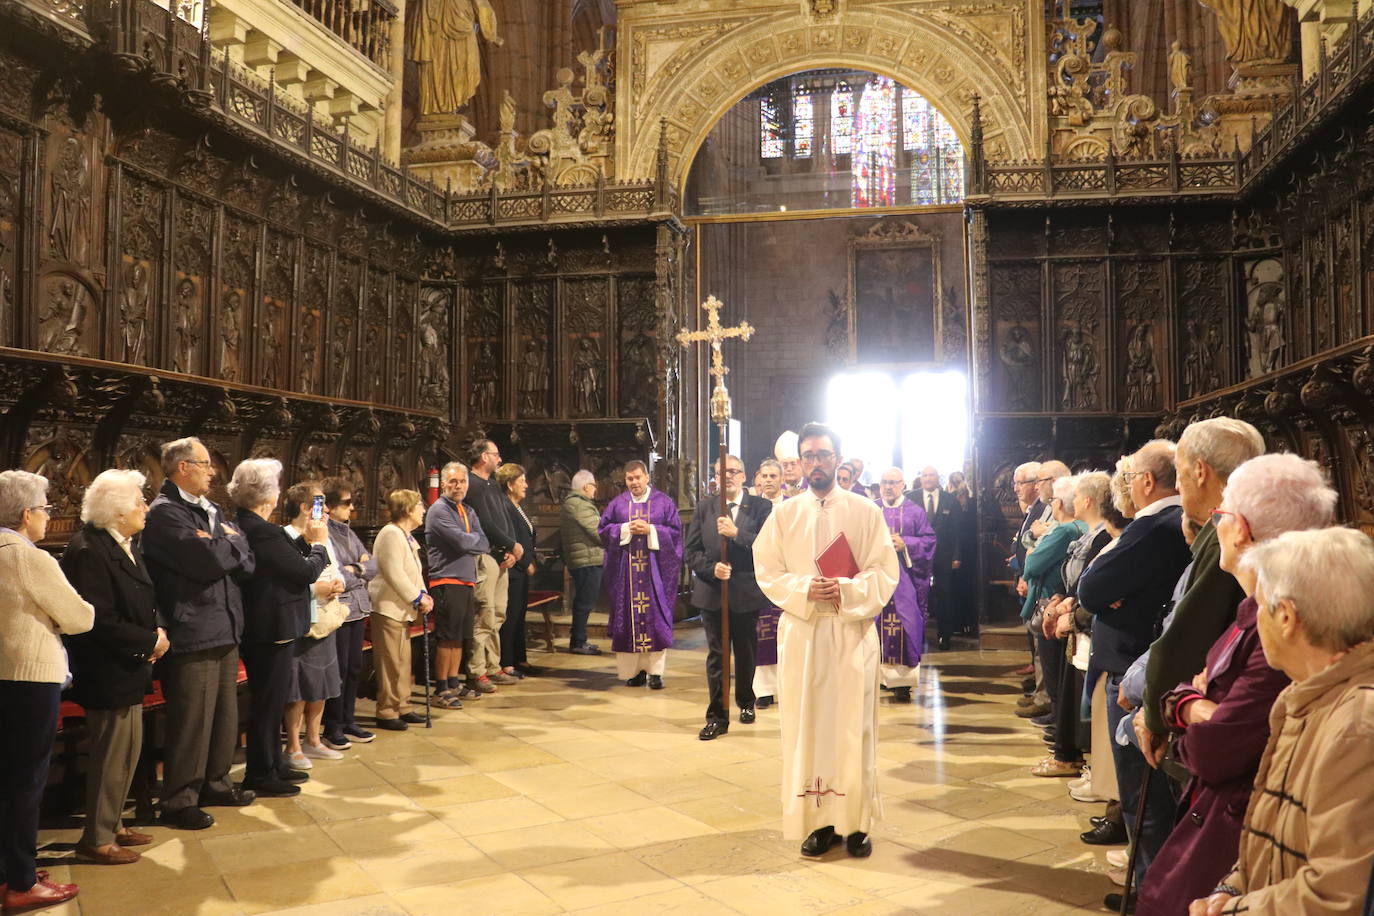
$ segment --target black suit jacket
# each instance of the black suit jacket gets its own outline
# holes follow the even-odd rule
[[[240,509],[236,521],[249,542],[256,557],[256,571],[243,586],[244,616],[244,643],[263,644],[299,638],[309,631],[311,588],[329,562],[324,545],[307,545],[303,539],[293,539],[282,527],[264,520],[255,513]]]
[[[963,510],[955,496],[943,490],[935,490],[937,501],[934,513],[926,513],[936,536],[936,550],[931,567],[934,573],[949,572],[954,561],[963,559],[960,535],[960,516]],[[905,497],[918,505],[924,510],[926,506],[926,493],[922,488],[904,492]]]
[[[139,704],[151,688],[151,664],[148,658],[155,648],[159,622],[154,586],[137,543],[131,547],[137,561],[132,561],[108,531],[88,524],[75,533],[60,562],[68,581],[95,609],[94,628],[83,634],[63,637],[68,649],[73,678],[73,698],[83,706],[93,709],[119,709]]]
[[[518,576],[528,575],[527,570],[536,560],[534,531],[522,516],[520,511],[510,500],[505,499],[508,518],[508,522],[514,534],[516,543],[521,544],[523,551],[522,558],[515,563],[509,571],[511,575]]]
[[[758,586],[755,577],[752,545],[773,507],[769,499],[742,493],[735,520],[739,536],[730,540],[727,549],[728,561],[732,567],[729,582],[729,608],[731,613],[755,613],[768,603]],[[720,557],[720,536],[715,525],[720,513],[719,495],[705,497],[698,503],[684,541],[684,561],[693,573],[692,606],[706,610],[720,610],[720,581],[714,576],[714,568]]]

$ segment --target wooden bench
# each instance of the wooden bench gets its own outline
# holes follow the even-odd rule
[[[538,608],[542,613],[544,625],[546,647],[549,652],[555,652],[554,627],[552,616],[555,602],[561,602],[563,596],[561,592],[550,590],[531,590],[528,595],[527,602],[527,611]]]

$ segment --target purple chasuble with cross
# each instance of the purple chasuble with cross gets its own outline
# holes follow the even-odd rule
[[[879,632],[881,649],[880,662],[885,665],[916,667],[922,658],[924,626],[931,580],[933,558],[936,548],[936,537],[923,508],[918,504],[904,498],[898,506],[889,506],[881,499],[876,501],[883,514],[889,532],[900,535],[907,548],[905,554],[898,552],[898,561],[902,572],[892,597],[876,620]]]
[[[680,517],[674,501],[665,494],[651,488],[647,502],[634,503],[628,491],[614,498],[602,514],[599,526],[600,537],[606,552],[603,579],[610,608],[608,631],[615,653],[644,653],[664,650],[672,645],[673,612],[679,583],[683,549]],[[644,518],[656,528],[658,550],[650,549],[648,535],[634,535],[626,545],[620,545],[622,527],[635,518]]]

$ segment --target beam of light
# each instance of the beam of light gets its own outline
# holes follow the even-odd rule
[[[891,377],[882,371],[837,374],[828,383],[825,402],[827,422],[839,435],[845,459],[856,457],[865,462],[865,478],[876,479],[892,462],[896,436],[896,408],[897,388]]]
[[[940,470],[943,479],[950,471],[963,470],[969,439],[968,383],[965,374],[957,370],[914,372],[903,378],[895,405],[901,415],[901,441],[902,463],[909,480],[918,474],[923,466],[931,465]]]

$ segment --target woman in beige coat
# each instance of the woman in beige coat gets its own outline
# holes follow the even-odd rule
[[[370,624],[377,684],[376,723],[378,728],[398,731],[426,720],[411,709],[410,698],[412,686],[411,653],[408,625],[418,614],[432,609],[433,601],[426,589],[419,557],[419,545],[410,533],[423,523],[425,508],[418,493],[412,490],[395,490],[388,495],[387,504],[391,522],[380,530],[375,540],[373,552],[379,573],[369,584],[368,588],[373,607]]]
[[[1374,817],[1370,813],[1371,787],[1374,783],[1374,603],[1374,541],[1357,530],[1332,528],[1316,531],[1293,531],[1249,549],[1241,565],[1257,572],[1257,628],[1267,662],[1289,675],[1292,682],[1279,696],[1270,713],[1270,735],[1246,811],[1237,864],[1211,896],[1193,901],[1189,916],[1280,916],[1355,913],[1362,907],[1374,852]]]
[[[40,810],[57,723],[62,686],[69,678],[67,658],[58,633],[77,634],[92,629],[95,609],[72,588],[53,557],[35,545],[45,537],[52,507],[46,504],[48,480],[36,474],[15,470],[0,472],[0,731],[6,744],[0,755],[0,908],[7,912],[60,903],[77,896],[77,885],[51,882],[46,871],[36,870],[36,844]]]

